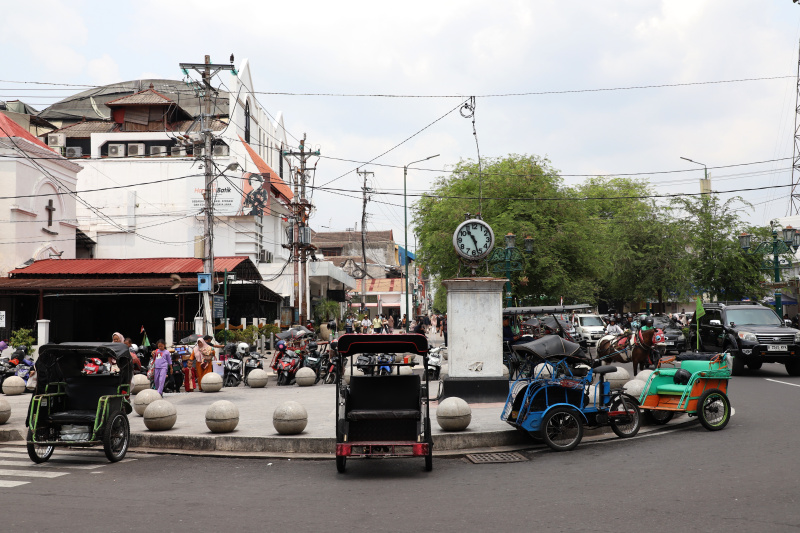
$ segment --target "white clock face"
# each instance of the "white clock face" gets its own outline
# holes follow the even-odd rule
[[[494,236],[491,227],[482,220],[478,219],[471,219],[462,223],[457,229],[453,237],[453,242],[456,252],[467,259],[479,259],[485,257],[492,250],[494,243]]]

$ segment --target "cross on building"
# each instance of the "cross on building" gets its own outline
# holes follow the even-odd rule
[[[47,226],[51,228],[53,221],[53,214],[56,210],[56,209],[53,204],[53,200],[51,198],[45,208],[48,212],[48,221]]]

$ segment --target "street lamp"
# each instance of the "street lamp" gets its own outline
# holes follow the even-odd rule
[[[753,255],[766,256],[760,268],[765,271],[772,271],[775,288],[774,296],[775,302],[775,308],[779,316],[783,317],[782,309],[781,292],[777,285],[780,281],[780,270],[792,268],[791,264],[781,266],[780,259],[781,254],[796,252],[800,247],[800,231],[788,226],[781,229],[779,238],[778,224],[775,219],[770,222],[772,229],[772,241],[764,241],[756,244],[753,249],[752,235],[744,232],[738,236],[740,246],[747,255]],[[772,259],[767,258],[772,254]]]
[[[682,157],[681,155],[680,159],[681,159],[700,165],[704,167],[704,179],[708,180],[707,168],[705,164],[703,163],[697,162],[688,158]]]
[[[524,267],[524,258],[522,253],[516,246],[516,235],[510,232],[505,237],[505,249],[495,248],[489,258],[489,262],[492,266],[492,270],[497,273],[504,273],[508,281],[506,283],[506,307],[510,307],[512,296],[511,273],[522,271]],[[533,252],[534,239],[527,235],[524,240],[525,253],[529,254]]]
[[[441,154],[436,154],[420,160],[412,162],[404,166],[404,243],[405,285],[406,299],[405,297],[407,319],[406,324],[406,332],[409,332],[411,318],[409,308],[409,289],[408,246],[408,233],[407,210],[407,173],[408,167],[414,164],[428,160],[439,156]]]

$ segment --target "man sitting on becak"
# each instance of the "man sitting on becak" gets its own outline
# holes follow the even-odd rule
[[[612,316],[610,319],[605,331],[605,336],[597,342],[598,347],[603,340],[608,340],[614,348],[614,350],[621,349],[626,345],[622,341],[623,336],[627,342],[626,332],[616,323],[616,319]]]

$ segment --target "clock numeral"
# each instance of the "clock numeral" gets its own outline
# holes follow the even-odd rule
[[[458,241],[459,245],[462,241],[462,237],[459,236],[457,239],[457,243]]]
[[[472,250],[472,255],[475,256],[477,255],[477,250]]]
[[[460,249],[463,250],[464,250],[465,247],[463,243],[461,244],[460,245]]]

